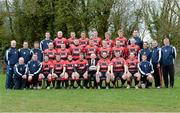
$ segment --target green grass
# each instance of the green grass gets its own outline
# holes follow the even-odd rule
[[[79,112],[89,112],[87,111],[96,112],[110,112],[114,111],[129,112],[133,111],[137,112],[142,111],[140,112],[145,112],[149,111],[154,112],[160,111],[165,112],[176,112],[180,111],[180,77],[176,77],[175,86],[173,89],[169,88],[170,89],[161,88],[163,89],[137,89],[139,90],[131,89],[114,89],[106,90],[104,89],[100,90],[96,90],[92,89],[88,90],[81,89],[77,90],[66,90],[62,89],[56,90],[25,90],[21,91],[9,90],[5,90],[4,87],[5,79],[4,75],[0,75],[0,112],[18,112],[22,111],[31,112],[49,112],[47,111],[54,112],[65,111],[70,112],[74,111]]]

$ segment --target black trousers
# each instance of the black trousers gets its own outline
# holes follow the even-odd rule
[[[174,64],[170,65],[168,65],[162,66],[162,69],[164,81],[165,87],[168,88],[169,82],[169,78],[170,80],[170,87],[174,87],[174,79],[175,73]]]
[[[160,69],[160,68],[157,67],[157,65],[153,65],[154,72],[153,75],[155,82],[155,87],[161,86],[160,85],[160,71],[159,73]]]
[[[26,79],[24,79],[19,75],[15,75],[14,78],[14,89],[22,89],[26,88]]]

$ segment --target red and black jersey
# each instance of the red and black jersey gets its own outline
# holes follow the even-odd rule
[[[110,59],[103,59],[103,58],[99,60],[97,64],[97,66],[100,66],[100,72],[107,72],[108,70],[108,66],[109,66],[111,62],[110,63]]]
[[[138,72],[138,65],[139,61],[136,59],[130,60],[132,59],[128,59],[127,58],[126,63],[128,67],[128,69],[130,73],[134,73]]]
[[[108,47],[113,47],[114,43],[114,41],[109,39],[105,39],[105,40],[107,43]]]
[[[80,37],[79,42],[82,47],[86,47],[88,44],[89,39],[87,38],[81,38]]]
[[[123,46],[127,46],[128,41],[127,38],[123,37],[118,37],[114,40],[117,41],[118,39],[118,42],[119,40],[122,45]]]
[[[114,46],[112,49],[112,53],[114,58],[115,57],[115,53],[119,52],[120,53],[120,57],[121,57],[125,58],[127,53],[127,51],[126,47],[120,46]]]
[[[102,47],[98,49],[98,53],[100,57],[101,58],[102,58],[102,54],[105,53],[107,53],[107,56],[109,59],[112,53],[112,49],[109,47]]]
[[[49,50],[51,49],[49,49],[45,49],[47,50],[43,51],[43,54],[48,56],[50,60],[54,60],[56,54],[56,50],[54,49]]]
[[[97,56],[98,51],[98,47],[97,46],[93,46],[87,45],[89,46],[86,46],[84,50],[85,50],[86,55],[86,59],[89,60],[92,53],[96,54]]]
[[[66,65],[66,62],[63,60],[58,61],[54,60],[53,63],[53,65],[54,73],[59,74],[61,74],[63,71],[63,67],[67,66]]]
[[[66,68],[66,72],[70,75],[74,72],[75,64],[76,64],[75,61],[67,61],[69,60],[65,61]]]
[[[68,55],[70,55],[71,54],[69,49],[64,49],[64,50],[59,48],[55,50],[58,52],[56,53],[60,55],[62,60],[67,60]]]
[[[62,37],[63,38],[55,38],[53,42],[55,47],[58,48],[62,47],[61,46],[61,44],[63,44],[67,45],[68,44],[68,40],[66,38]]]
[[[83,72],[87,71],[88,67],[88,61],[84,59],[85,60],[77,60],[75,64],[75,67],[78,73],[85,73]]]
[[[130,53],[134,53],[134,54],[136,57],[137,58],[139,50],[140,52],[140,47],[137,45],[128,45],[127,48],[127,54],[129,57]]]
[[[99,37],[95,37],[90,40],[93,40],[95,46],[96,46],[100,47],[101,45],[101,41],[103,40]]]
[[[44,60],[42,63],[42,70],[41,70],[43,74],[50,74],[53,67],[53,65],[51,61],[45,62]]]
[[[119,57],[121,58],[115,58],[117,57],[113,58],[111,61],[111,65],[113,66],[113,71],[116,72],[124,72],[124,65],[126,65],[126,63],[124,59],[124,58]]]
[[[77,38],[75,38],[70,37],[69,39],[68,37],[68,42],[69,46],[73,45],[74,44],[74,40],[76,39],[77,41]]]
[[[70,49],[73,59],[74,60],[78,60],[79,58],[80,53],[84,53],[84,51],[83,47],[79,45],[80,46],[71,45]]]

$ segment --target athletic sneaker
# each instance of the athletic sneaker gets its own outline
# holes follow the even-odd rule
[[[99,85],[97,89],[101,89]]]
[[[130,89],[130,85],[127,85],[127,89]]]
[[[135,89],[139,89],[139,88],[136,84]]]
[[[109,89],[108,85],[107,87],[106,85],[106,89]]]
[[[47,86],[49,87],[45,88],[49,90],[50,88],[50,86]]]
[[[160,86],[158,86],[157,89],[160,89]]]

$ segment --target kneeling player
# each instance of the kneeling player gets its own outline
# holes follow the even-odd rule
[[[76,71],[74,75],[76,76],[76,79],[78,86],[79,89],[81,87],[82,88],[81,84],[81,80],[79,79],[83,78],[83,84],[84,88],[87,88],[88,80],[88,61],[84,59],[84,55],[82,54],[80,54],[80,59],[76,61],[75,66],[75,71]]]
[[[50,85],[52,81],[52,80],[56,77],[52,76],[52,68],[53,66],[51,61],[49,61],[49,58],[46,54],[44,57],[44,61],[42,63],[42,67],[41,74],[39,76],[39,80],[41,83],[44,77],[46,80],[46,84],[47,82],[46,87],[48,89],[50,89]]]
[[[62,81],[66,83],[66,85],[65,83],[67,89],[68,86],[67,84],[68,80],[68,76],[66,72],[65,74],[66,69],[65,65],[65,61],[63,60],[61,60],[61,56],[58,54],[57,56],[56,54],[56,58],[53,62],[52,76],[53,80],[52,79],[53,86],[55,86],[55,82],[56,78],[60,78],[57,80],[56,88],[60,88],[60,81]]]
[[[111,75],[115,77],[115,81],[114,79],[113,84],[115,87],[115,82],[119,76],[120,80],[121,78],[121,87],[123,87],[125,82],[127,78],[126,73],[127,68],[126,67],[126,63],[124,59],[125,58],[120,57],[120,53],[118,52],[115,53],[115,58],[112,59],[111,64]]]
[[[141,76],[138,70],[138,61],[135,57],[134,53],[130,53],[129,59],[126,60],[127,68],[128,66],[127,71],[127,84],[128,84],[127,88],[129,89],[131,85],[132,80],[134,77],[135,83],[135,88],[138,89],[138,88],[140,84],[139,85],[140,81],[139,83],[140,79],[140,75]]]
[[[142,61],[139,63],[138,68],[141,74],[141,84],[142,82],[141,87],[144,88],[146,87],[147,88],[150,86],[152,86],[153,76],[152,75],[154,72],[153,67],[151,63],[147,61],[147,57],[144,53],[142,56]]]
[[[14,70],[15,73],[13,78],[14,80],[14,89],[24,89],[26,86],[26,82],[27,74],[26,76],[28,69],[24,62],[24,58],[22,57],[20,57],[19,60],[19,62],[15,65]]]
[[[101,79],[104,78],[105,78],[106,82],[106,89],[110,89],[109,88],[110,83],[109,85],[110,79],[110,71],[109,73],[110,69],[110,60],[106,57],[108,57],[107,53],[104,52],[102,55],[102,58],[98,61],[97,65],[96,80],[97,84],[97,88],[100,89],[99,83],[101,82],[101,86],[102,84]]]

